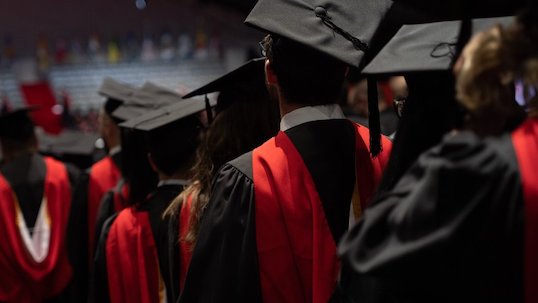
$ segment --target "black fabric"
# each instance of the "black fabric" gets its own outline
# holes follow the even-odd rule
[[[74,188],[67,230],[67,236],[68,256],[73,272],[72,290],[74,298],[87,298],[88,292],[89,276],[90,276],[88,260],[89,245],[88,240],[88,199],[87,201],[89,176],[88,172],[84,172],[80,176],[77,186]]]
[[[347,120],[338,120],[316,121],[303,124],[287,130],[286,133],[293,143],[301,156],[312,177],[323,206],[324,211],[335,242],[338,243],[340,239],[348,229],[350,208],[355,182],[355,130],[353,124]]]
[[[46,175],[46,165],[42,157],[36,154],[31,154],[19,157],[8,163],[3,164],[0,168],[1,173],[6,179],[17,197],[26,224],[29,229],[33,228],[37,219],[44,193],[44,183]]]
[[[99,207],[96,219],[95,230],[95,239],[99,239],[104,225],[107,220],[116,213],[114,202],[115,196],[117,192],[121,192],[122,189],[125,184],[124,180],[120,180],[117,185],[114,189],[109,191],[104,195]]]
[[[255,223],[254,190],[252,180],[236,168],[230,164],[226,164],[221,169],[215,179],[211,198],[202,219],[199,235],[188,272],[183,292],[178,302],[261,302],[261,295],[257,257],[257,248],[255,236]],[[242,163],[252,162],[245,159]],[[243,156],[250,158],[250,154]]]
[[[171,294],[169,301],[173,302],[177,302],[179,298],[179,290],[177,287],[180,283],[180,279],[179,275],[181,268],[181,262],[178,257],[180,255],[179,242],[179,216],[168,216],[167,220],[168,224],[167,243],[167,253],[168,265],[170,270],[168,270],[168,276],[164,279],[168,279],[172,284],[177,286],[170,288]]]
[[[143,204],[139,208],[140,211],[147,211],[149,214],[150,223],[152,231],[157,249],[160,271],[166,287],[168,302],[174,302],[177,300],[179,291],[179,280],[178,276],[173,274],[173,272],[179,272],[179,267],[171,267],[179,265],[179,253],[174,256],[169,256],[169,240],[168,235],[169,217],[163,218],[163,214],[170,204],[184,189],[182,185],[165,185],[157,188]]]
[[[355,271],[355,279],[344,287],[356,302],[383,302],[379,298],[375,300],[364,299],[364,294],[358,292],[362,278],[377,279],[385,295],[390,294],[393,302],[523,302],[524,208],[520,177],[514,150],[509,136],[483,141],[468,132],[446,137],[441,144],[420,157],[413,167],[406,173],[392,190],[377,197],[376,202],[366,211],[362,220],[342,241],[339,251],[343,258],[344,268]]]
[[[107,267],[106,252],[106,244],[109,232],[112,225],[117,217],[117,213],[107,219],[103,224],[102,231],[98,238],[98,242],[95,255],[90,286],[88,301],[91,303],[106,303],[110,302]]]
[[[122,160],[122,155],[121,151],[119,152],[117,152],[111,155],[111,157],[114,163],[121,172],[122,163],[121,158]]]

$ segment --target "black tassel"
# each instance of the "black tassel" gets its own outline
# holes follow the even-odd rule
[[[213,120],[213,114],[211,106],[209,99],[206,93],[205,98],[205,108],[207,116],[208,124],[212,124]]]
[[[377,81],[372,78],[368,78],[368,100],[369,120],[370,142],[370,152],[373,158],[378,156],[382,150],[381,137],[381,126],[378,99],[378,92]]]
[[[320,6],[315,8],[315,15],[322,20],[322,22],[335,32],[340,35],[353,44],[354,48],[363,52],[367,52],[369,48],[368,45],[348,32],[339,27],[331,21],[331,18],[328,14],[326,9]]]

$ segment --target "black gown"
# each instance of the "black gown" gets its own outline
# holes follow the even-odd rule
[[[222,167],[214,180],[211,197],[208,206],[203,215],[199,234],[187,275],[184,288],[179,302],[262,302],[257,255],[254,188],[252,166],[252,153],[248,153]],[[355,182],[355,130],[348,120],[330,120],[305,123],[290,129],[285,132],[291,140],[303,159],[314,181],[316,189],[321,199],[326,217],[334,240],[338,241],[348,229],[350,204]]]
[[[79,181],[74,189],[71,209],[69,219],[67,235],[68,246],[70,247],[69,256],[73,269],[73,279],[72,288],[74,293],[83,298],[88,297],[88,286],[90,282],[90,275],[88,263],[89,242],[88,235],[88,193],[90,173],[90,168],[80,174]],[[116,153],[111,156],[117,167],[121,167],[121,153]]]
[[[166,286],[168,302],[174,302],[178,298],[179,278],[179,248],[170,247],[170,241],[168,231],[170,223],[168,219],[163,219],[163,213],[174,199],[183,191],[184,187],[181,185],[165,185],[157,188],[142,205],[138,207],[139,211],[148,211],[153,236],[156,245],[160,271]],[[107,219],[103,226],[99,239],[95,257],[94,270],[94,277],[90,292],[90,302],[101,303],[110,302],[106,254],[106,242],[109,231],[117,215],[117,214]]]
[[[340,245],[339,251],[343,258],[346,270],[354,272],[352,277],[341,282],[350,302],[523,302],[524,226],[524,204],[518,163],[510,135],[485,140],[481,140],[471,133],[464,132],[447,136],[443,143],[423,155],[390,192],[380,195],[366,211],[361,222],[346,235]]]
[[[36,154],[31,155],[22,156],[8,163],[0,165],[0,171],[9,183],[16,196],[20,203],[20,208],[28,228],[33,228],[38,216],[44,193],[44,185],[46,173],[46,165],[42,156]],[[55,298],[47,300],[46,303],[52,303],[75,302],[79,299],[73,290],[73,281],[62,294]],[[80,171],[72,165],[66,165],[67,170],[72,190],[75,187],[79,179]],[[72,246],[68,244],[68,252],[73,250]]]

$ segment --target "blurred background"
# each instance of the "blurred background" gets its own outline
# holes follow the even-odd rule
[[[86,1],[70,0],[37,1],[33,0],[0,1],[0,99],[2,108],[18,107],[22,105],[40,104],[40,110],[32,118],[49,133],[58,133],[65,129],[74,129],[86,132],[96,132],[97,115],[103,99],[96,93],[103,79],[107,76],[136,85],[151,81],[182,93],[201,85],[215,77],[240,65],[250,58],[259,56],[257,43],[264,35],[243,25],[243,21],[254,4],[255,0],[93,0]]]

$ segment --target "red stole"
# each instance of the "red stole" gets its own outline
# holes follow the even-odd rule
[[[192,257],[192,243],[185,241],[190,225],[190,218],[192,201],[192,197],[188,196],[184,201],[181,206],[179,217],[179,249],[180,271],[179,278],[180,286],[179,290],[182,291],[190,262]]]
[[[536,162],[538,155],[538,120],[534,119],[529,119],[513,133],[512,138],[518,160],[519,168],[522,179],[525,204],[525,297],[526,303],[533,303],[538,302],[538,165]]]
[[[50,216],[51,234],[48,255],[40,264],[35,261],[27,250],[20,235],[16,220],[16,214],[15,195],[5,177],[0,175],[0,271],[0,301],[10,303],[41,303],[44,299],[53,297],[60,294],[68,284],[71,278],[71,269],[67,256],[67,250],[65,246],[65,238],[71,199],[71,190],[67,170],[63,164],[50,158],[44,158],[46,166],[46,172],[44,194],[47,200],[48,212]]]
[[[110,229],[106,243],[106,257],[110,298],[111,303],[129,302],[130,303],[156,303],[160,302],[159,291],[160,282],[161,283],[156,245],[153,236],[148,212],[142,211],[138,211],[133,207],[122,210],[115,220]]]
[[[88,232],[89,254],[90,260],[93,260],[93,252],[95,248],[95,227],[98,209],[105,194],[116,186],[121,177],[121,173],[110,156],[107,156],[92,166],[89,177],[88,190]]]
[[[262,297],[263,302],[306,302],[327,303],[334,292],[340,267],[336,245],[324,214],[324,210],[313,180],[299,153],[287,135],[281,131],[277,136],[253,151],[253,172],[255,195],[256,236]],[[356,139],[357,178],[360,197],[363,204],[371,199],[390,153],[391,145],[387,139],[383,141],[385,149],[379,157],[371,159],[366,143],[369,138],[369,132],[366,128],[356,125]]]

